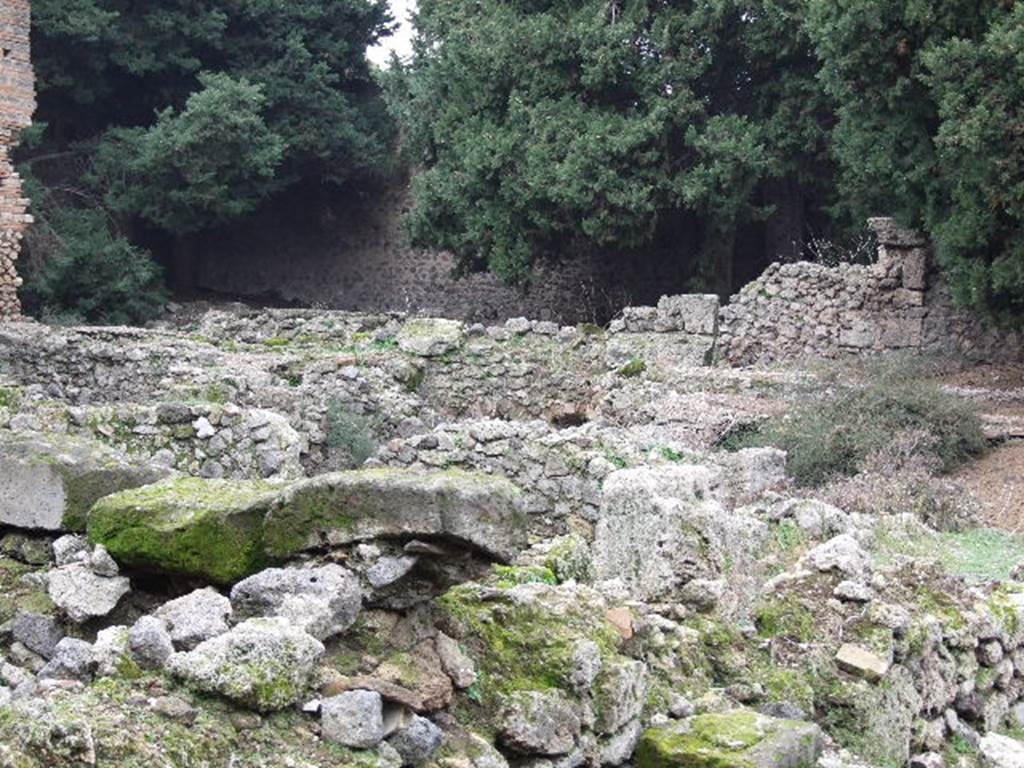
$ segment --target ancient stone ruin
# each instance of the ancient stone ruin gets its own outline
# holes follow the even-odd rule
[[[15,318],[20,314],[20,304],[16,292],[22,281],[17,274],[16,265],[25,228],[32,221],[27,212],[27,200],[22,196],[21,181],[14,169],[10,155],[17,143],[19,132],[30,124],[34,106],[34,80],[30,57],[30,5],[28,0],[5,0],[0,7],[0,320]]]

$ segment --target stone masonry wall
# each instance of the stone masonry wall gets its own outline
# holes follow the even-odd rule
[[[990,327],[973,314],[954,306],[950,293],[931,264],[928,243],[915,233],[901,230],[889,219],[874,219],[869,222],[879,241],[879,259],[871,265],[843,264],[833,268],[811,263],[772,264],[763,275],[743,288],[719,314],[718,356],[735,365],[772,361],[803,356],[835,357],[843,354],[872,353],[903,350],[956,355],[987,361],[1014,361],[1024,359],[1024,339],[1018,332]]]
[[[17,317],[21,312],[16,290],[22,283],[16,272],[16,264],[25,227],[32,221],[26,212],[27,204],[21,193],[21,182],[12,165],[10,154],[17,142],[19,131],[29,125],[34,108],[34,81],[30,58],[30,9],[28,0],[5,0],[0,6],[0,320]]]

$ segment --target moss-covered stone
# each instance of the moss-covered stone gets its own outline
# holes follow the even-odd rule
[[[89,510],[98,499],[107,494],[155,482],[167,476],[168,469],[131,459],[96,442],[66,435],[4,435],[0,440],[0,524],[22,528],[54,531],[61,530],[84,531]]]
[[[634,758],[638,768],[784,768],[811,768],[816,762],[822,748],[822,737],[819,727],[809,723],[772,718],[747,710],[735,710],[730,712],[699,715],[690,721],[649,729],[642,735]]]
[[[276,493],[276,487],[267,483],[183,478],[112,495],[101,499],[93,508],[89,516],[88,533],[91,540],[103,544],[120,564],[139,569],[198,576],[223,584],[233,583],[266,567],[270,562],[263,545],[263,518]]]
[[[538,582],[505,589],[489,584],[470,583],[455,587],[438,600],[447,615],[450,630],[461,640],[478,664],[478,684],[469,693],[490,713],[501,698],[517,691],[573,690],[574,657],[583,641],[596,644],[604,669],[615,670],[620,663],[629,662],[618,652],[622,636],[606,617],[606,606],[598,594],[586,587],[566,585],[556,587]],[[593,688],[600,690],[602,681],[598,679]]]
[[[505,479],[458,471],[413,471],[398,469],[378,468],[327,474],[294,484],[277,498],[266,518],[265,537],[267,554],[276,558],[288,557],[304,549],[320,546],[326,540],[338,544],[380,537],[444,536],[458,539],[500,560],[510,560],[526,545],[527,521],[521,506],[519,490]]]

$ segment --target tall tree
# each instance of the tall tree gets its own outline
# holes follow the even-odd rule
[[[176,274],[185,289],[193,271],[197,239],[207,229],[239,222],[269,197],[304,183],[310,189],[326,183],[341,186],[379,170],[387,162],[393,132],[364,52],[391,29],[386,0],[175,0],[145,4],[124,0],[35,0],[33,21],[40,96],[38,119],[49,127],[42,143],[27,158],[72,157],[55,171],[41,158],[35,175],[43,181],[60,176],[61,187],[75,187],[74,205],[86,204],[106,210],[114,227],[132,235],[145,227],[164,233],[178,256]]]
[[[798,2],[741,0],[671,3],[656,0],[484,0],[472,4],[450,0],[422,0],[416,22],[420,35],[413,64],[390,78],[389,99],[407,132],[413,160],[425,167],[414,181],[416,206],[408,223],[415,243],[452,250],[466,269],[489,268],[513,281],[526,280],[536,259],[565,253],[642,252],[664,240],[679,217],[698,217],[704,229],[703,263],[693,269],[720,275],[719,287],[727,292],[733,240],[739,226],[771,214],[759,193],[765,180],[807,170],[804,156],[820,156],[823,133],[813,57],[792,17],[800,12]]]

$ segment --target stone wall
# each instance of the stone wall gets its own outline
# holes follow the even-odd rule
[[[879,241],[879,259],[871,265],[842,264],[833,268],[811,263],[772,264],[763,275],[743,288],[719,314],[718,355],[733,364],[746,364],[806,356],[832,357],[850,353],[872,353],[903,350],[959,355],[973,359],[997,361],[1024,360],[1024,340],[1019,333],[990,327],[973,314],[955,306],[948,289],[932,265],[928,243],[917,234],[899,229],[890,219],[874,219],[869,222]]]
[[[5,0],[0,7],[0,320],[16,317],[21,313],[16,291],[21,283],[16,271],[16,264],[25,227],[32,221],[26,212],[27,202],[22,196],[21,182],[13,167],[10,154],[17,142],[19,131],[29,125],[34,108],[34,81],[30,58],[29,32],[30,24],[29,0]]]
[[[492,323],[519,316],[564,322],[605,322],[626,305],[655,302],[661,294],[678,292],[686,282],[685,266],[689,260],[678,256],[692,246],[679,242],[673,258],[583,258],[540,266],[527,290],[509,286],[488,272],[454,277],[455,262],[450,254],[409,247],[400,219],[410,204],[405,181],[397,180],[379,189],[368,190],[363,202],[326,200],[316,204],[299,194],[278,203],[243,230],[211,235],[203,242],[198,281],[200,289],[230,296],[265,297],[273,303],[286,302],[359,312],[412,311],[423,315]]]

